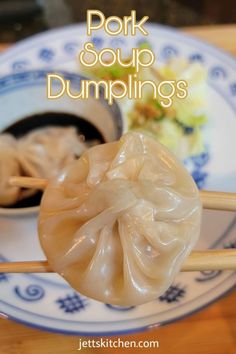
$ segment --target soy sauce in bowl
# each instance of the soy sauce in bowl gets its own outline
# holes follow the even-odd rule
[[[98,140],[102,143],[105,142],[104,138],[98,129],[92,124],[86,120],[73,114],[57,112],[45,112],[47,113],[38,114],[27,117],[19,120],[4,130],[3,133],[9,133],[17,138],[21,137],[35,129],[42,128],[49,126],[67,127],[71,126],[76,127],[78,134],[85,136],[85,140]]]
[[[95,140],[100,143],[104,143],[105,139],[97,127],[81,117],[69,113],[55,112],[46,112],[41,114],[36,114],[22,119],[7,127],[2,133],[8,133],[12,135],[16,138],[20,138],[34,130],[49,127],[72,127],[76,128],[78,135],[82,135],[84,137],[84,141]],[[34,195],[19,201],[11,206],[3,207],[0,206],[0,209],[5,211],[4,214],[8,209],[10,214],[15,211],[17,212],[21,210],[23,213],[23,209],[29,211],[35,209],[36,206],[39,206],[42,196],[42,192],[38,192],[34,194]]]

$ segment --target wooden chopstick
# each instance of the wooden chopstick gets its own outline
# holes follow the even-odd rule
[[[202,203],[204,208],[206,209],[219,210],[232,211],[236,211],[236,193],[223,192],[213,191],[208,191],[203,190],[199,191]]]
[[[199,191],[203,206],[206,209],[220,210],[231,211],[236,211],[236,193],[232,193],[212,191],[206,191],[203,190]],[[9,181],[10,185],[17,186],[27,188],[31,188],[43,190],[47,187],[48,182],[47,179],[36,178],[28,177],[11,177]]]
[[[30,188],[43,190],[46,189],[48,182],[48,180],[46,179],[41,178],[25,177],[14,176],[9,179],[9,184],[13,186],[16,186],[24,188]]]
[[[215,250],[193,251],[190,255],[186,260],[181,270],[182,272],[197,271],[224,270],[236,270],[236,249],[219,249]],[[21,262],[6,262],[0,263],[0,273],[47,273],[54,272],[47,261],[23,261]]]

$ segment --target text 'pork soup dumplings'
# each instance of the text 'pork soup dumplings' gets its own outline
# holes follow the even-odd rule
[[[122,306],[137,305],[156,299],[169,287],[187,255],[189,255],[199,236],[201,220],[201,204],[198,191],[194,181],[179,161],[162,145],[146,135],[132,132],[125,135],[119,141],[96,146],[86,151],[81,158],[69,166],[56,178],[51,180],[43,196],[39,220],[39,236],[42,247],[52,268],[66,279],[72,287],[82,294],[103,302]]]

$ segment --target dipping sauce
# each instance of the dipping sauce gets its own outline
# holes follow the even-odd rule
[[[101,144],[105,142],[104,138],[98,129],[92,124],[86,120],[73,114],[57,112],[45,112],[45,113],[33,115],[19,120],[4,130],[3,133],[9,133],[17,138],[21,137],[26,134],[35,129],[50,126],[56,126],[65,127],[72,126],[76,128],[79,135],[84,135],[86,143],[86,140],[99,140]]]

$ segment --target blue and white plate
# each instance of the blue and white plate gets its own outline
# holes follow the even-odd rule
[[[125,308],[103,304],[82,296],[71,288],[56,274],[35,275],[13,274],[0,274],[0,311],[3,316],[31,326],[51,331],[69,334],[106,335],[139,331],[173,322],[199,310],[216,300],[235,286],[236,282],[235,273],[228,271],[181,273],[164,295],[152,302],[141,306]],[[172,56],[179,56],[202,62],[208,73],[210,136],[207,141],[208,153],[188,160],[188,166],[200,188],[229,191],[236,191],[236,166],[235,162],[236,142],[235,136],[236,128],[236,61],[224,52],[200,41],[185,35],[178,31],[152,24],[149,28],[150,35],[148,39],[159,61],[162,62]],[[79,68],[76,55],[85,42],[92,40],[98,49],[105,47],[120,47],[124,51],[137,46],[142,37],[109,37],[102,32],[91,38],[87,37],[85,23],[41,34],[18,44],[0,56],[0,86],[4,84],[3,76],[34,70],[56,69],[71,72],[78,72]],[[39,245],[36,228],[37,213],[18,215],[0,215],[0,260],[24,260],[43,259],[44,257]],[[197,248],[236,248],[236,213],[204,211],[202,233]],[[6,121],[7,117],[0,116],[0,129],[2,120]]]

